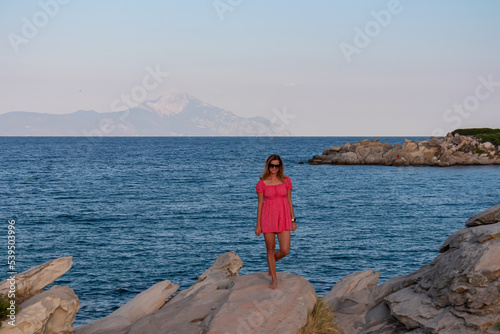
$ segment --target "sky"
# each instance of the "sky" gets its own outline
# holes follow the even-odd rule
[[[84,110],[112,112],[123,95],[135,96],[135,101],[151,100],[170,90],[182,91],[243,117],[263,116],[296,136],[419,136],[442,135],[457,128],[480,127],[500,127],[500,1],[424,0],[357,1],[349,0],[280,0],[266,1],[232,0],[164,1],[96,0],[0,0],[0,114],[13,111],[24,111],[61,114]]]

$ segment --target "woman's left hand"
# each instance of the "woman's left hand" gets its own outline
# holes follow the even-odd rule
[[[292,231],[295,231],[297,228],[296,222],[292,222]]]
[[[255,234],[258,236],[262,235],[261,234],[261,229],[260,225],[257,225],[255,229]]]

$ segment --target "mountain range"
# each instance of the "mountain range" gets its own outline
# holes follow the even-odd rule
[[[290,134],[287,130],[263,117],[243,118],[231,112],[206,103],[186,93],[180,92],[168,92],[153,100],[146,101],[136,107],[121,111],[101,113],[91,110],[81,110],[66,114],[54,114],[19,111],[8,112],[0,115],[0,136],[285,136]]]

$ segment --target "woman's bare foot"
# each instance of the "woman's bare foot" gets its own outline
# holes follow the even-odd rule
[[[275,281],[273,280],[271,284],[269,286],[270,289],[275,290],[277,287],[277,281]]]

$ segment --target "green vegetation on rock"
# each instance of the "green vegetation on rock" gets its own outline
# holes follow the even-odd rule
[[[9,313],[10,312],[6,309],[9,307],[9,301],[4,294],[0,294],[0,321],[4,320]]]
[[[498,147],[500,144],[500,129],[482,128],[470,128],[468,129],[457,129],[452,132],[454,136],[457,132],[461,135],[469,136],[473,136],[482,141],[483,142],[490,142]]]
[[[475,151],[476,154],[480,155],[486,152],[484,152],[484,151],[478,148],[476,148]]]
[[[9,311],[8,308],[10,305],[10,300],[8,299],[6,294],[0,294],[0,328],[1,326],[1,322],[7,319],[7,317],[10,313],[10,309]],[[18,313],[18,309],[16,306],[15,311],[16,315]]]

